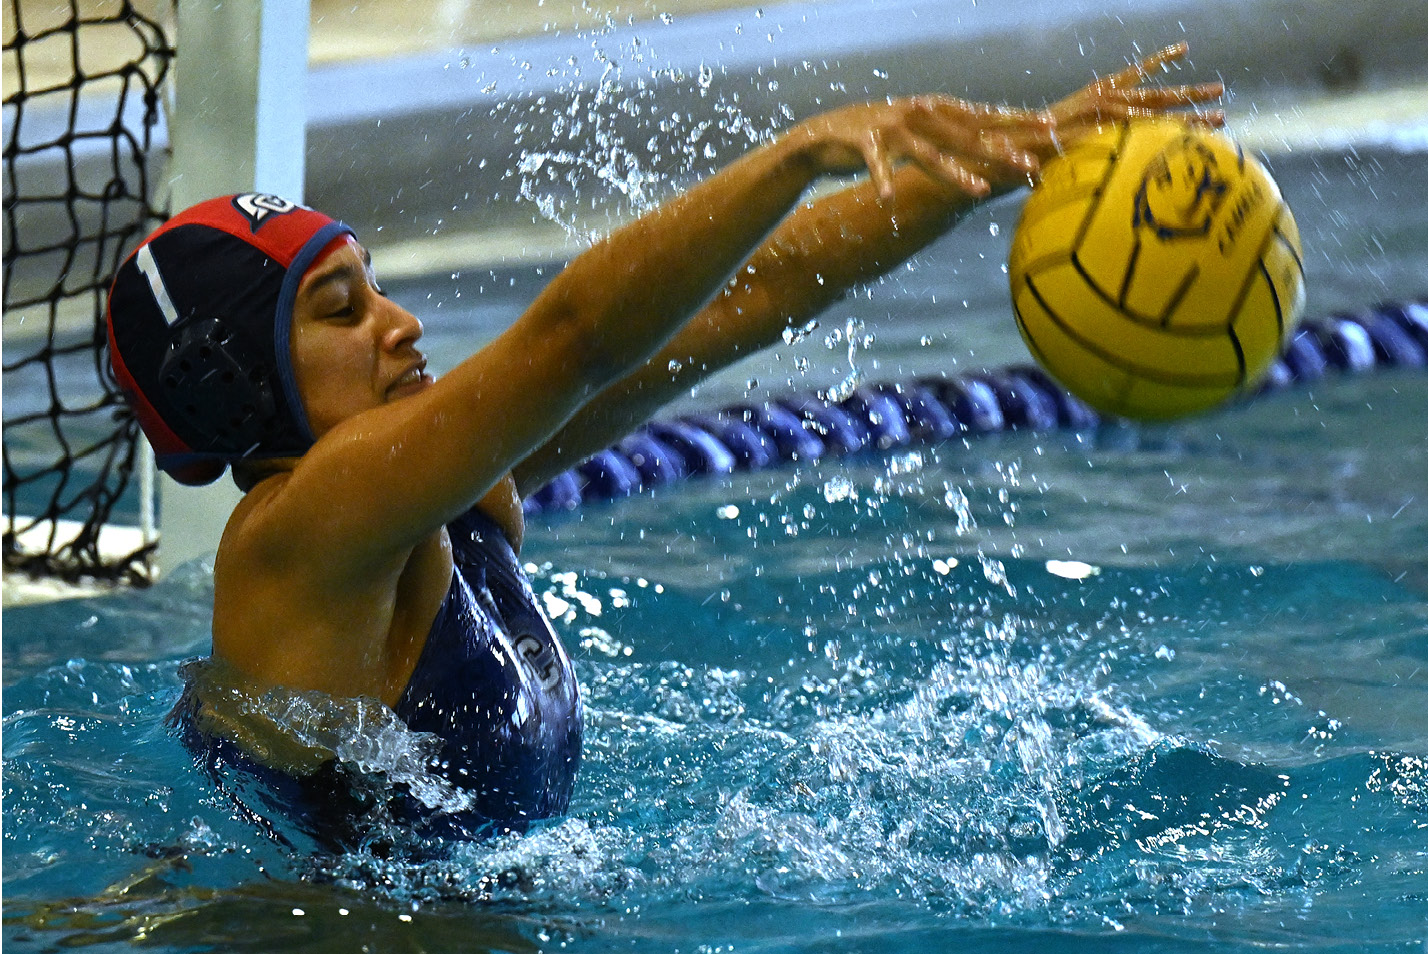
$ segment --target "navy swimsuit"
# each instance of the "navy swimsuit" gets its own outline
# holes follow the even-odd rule
[[[502,831],[521,831],[532,820],[559,815],[567,809],[581,753],[582,707],[571,663],[541,608],[504,533],[495,522],[475,509],[448,525],[455,566],[452,583],[432,625],[428,639],[395,712],[411,730],[438,735],[443,745],[430,766],[470,799],[465,811],[433,813],[398,785],[375,788],[335,761],[311,775],[296,778],[259,764],[229,740],[199,732],[193,716],[200,702],[190,691],[175,711],[184,739],[243,812],[279,839],[287,840],[243,792],[245,779],[226,778],[225,764],[263,783],[262,800],[283,812],[326,847],[345,848],[366,842],[371,834],[363,822],[378,806],[393,820],[423,835],[472,838]]]
[[[582,731],[581,703],[571,664],[536,599],[503,532],[490,518],[474,509],[448,526],[457,570],[408,685],[395,710],[411,730],[435,734],[447,742],[442,752],[443,772],[455,785],[475,795],[477,809],[484,817],[506,825],[561,814],[567,809],[580,754]]]

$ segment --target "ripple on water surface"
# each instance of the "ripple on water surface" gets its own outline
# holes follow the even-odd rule
[[[1422,942],[1428,767],[1421,751],[1423,681],[1401,678],[1423,662],[1424,603],[1376,571],[1348,564],[1198,568],[1192,572],[1102,567],[1073,579],[1039,561],[928,554],[913,547],[802,578],[743,567],[713,584],[677,575],[667,582],[537,566],[534,583],[577,652],[589,719],[584,769],[571,815],[525,835],[427,853],[392,830],[367,850],[336,856],[287,850],[236,817],[162,725],[181,685],[177,658],[137,664],[76,661],[20,679],[5,695],[7,938],[96,944],[141,937],[168,950],[196,949],[216,935],[239,951],[368,932],[393,941],[403,928],[433,944],[464,926],[497,950],[550,946],[540,939],[656,951],[718,937],[768,950],[817,950],[870,943],[909,950],[962,941],[1011,951],[1052,930],[1093,950],[1128,932],[1147,945],[1213,938],[1226,945]],[[367,767],[391,771],[418,741],[391,733],[360,747]],[[1346,641],[1362,650],[1351,672],[1335,662]],[[175,585],[176,609],[202,597]],[[281,913],[269,928],[243,919]],[[126,609],[109,601],[116,626]]]

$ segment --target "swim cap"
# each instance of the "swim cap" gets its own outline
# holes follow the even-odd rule
[[[111,364],[118,382],[155,451],[157,465],[182,483],[203,484],[219,478],[228,464],[246,458],[289,456],[303,453],[314,441],[297,389],[290,357],[289,338],[294,301],[303,276],[331,245],[354,233],[351,228],[317,211],[276,196],[252,193],[210,199],[183,211],[150,235],[122,264],[111,287],[106,314]]]

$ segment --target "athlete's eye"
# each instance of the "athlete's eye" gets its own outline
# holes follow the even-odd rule
[[[333,307],[324,313],[324,317],[328,320],[339,321],[350,319],[356,314],[356,307],[350,297],[345,297],[339,302],[335,302]]]

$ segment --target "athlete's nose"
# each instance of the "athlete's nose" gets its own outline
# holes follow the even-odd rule
[[[424,329],[420,319],[389,299],[383,299],[385,307],[387,324],[383,336],[383,344],[386,350],[394,352],[404,347],[413,346],[422,336]]]

